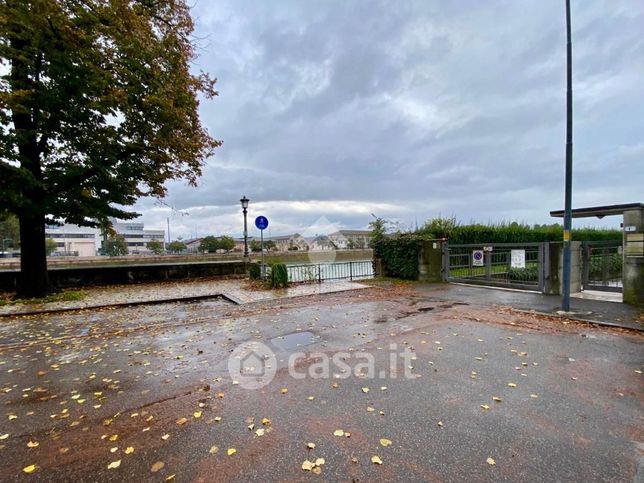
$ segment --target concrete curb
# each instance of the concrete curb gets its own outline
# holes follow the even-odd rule
[[[596,325],[614,328],[618,328],[640,332],[644,332],[644,327],[636,327],[617,323],[587,319],[586,319],[572,315],[563,315],[533,310],[517,309],[512,309],[518,312],[528,314],[539,315],[564,319],[572,320],[585,323],[587,324]]]

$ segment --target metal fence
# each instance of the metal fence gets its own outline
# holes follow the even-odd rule
[[[479,244],[455,245],[446,245],[444,256],[444,273],[447,281],[486,285],[538,291],[542,292],[544,287],[544,271],[545,243],[535,243],[515,244],[496,243],[487,245]]]
[[[622,241],[595,241],[595,242],[582,242],[582,286],[584,290],[594,290],[622,292],[622,276],[623,264]]]
[[[317,282],[337,280],[352,280],[369,279],[374,277],[374,272],[372,260],[366,260],[364,261],[355,261],[320,264],[309,264],[287,265],[288,277],[289,282]]]

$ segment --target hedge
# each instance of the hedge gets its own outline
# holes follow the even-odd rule
[[[424,237],[414,234],[398,234],[378,240],[373,242],[374,258],[382,259],[383,265],[384,275],[397,278],[414,280],[418,278],[418,258],[421,247],[421,243]]]

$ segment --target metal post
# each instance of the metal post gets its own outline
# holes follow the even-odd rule
[[[567,106],[566,115],[567,119],[566,132],[565,175],[565,205],[564,214],[563,249],[562,300],[562,310],[567,312],[570,311],[570,289],[571,267],[571,235],[572,213],[572,159],[573,151],[572,138],[573,120],[572,81],[572,50],[571,25],[570,0],[566,0],[566,21],[567,43]]]
[[[265,230],[260,230],[260,234],[261,252],[261,273],[263,281],[266,277],[266,269],[264,261],[264,252],[263,231]]]
[[[353,262],[350,261],[349,263],[350,279],[352,282],[353,278],[353,269],[352,271]]]
[[[485,269],[485,277],[487,281],[491,280],[491,272],[492,274],[491,266],[491,262],[492,252],[488,251],[484,251]]]
[[[318,265],[318,281],[320,284],[322,280],[321,277],[321,265]]]

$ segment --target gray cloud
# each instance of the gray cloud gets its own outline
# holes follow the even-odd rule
[[[273,233],[303,230],[321,216],[346,227],[366,227],[372,210],[409,225],[439,214],[453,215],[462,220],[549,222],[548,210],[562,208],[565,105],[565,20],[562,2],[468,1],[285,1],[201,1],[193,7],[200,55],[197,67],[218,76],[220,97],[201,104],[202,118],[213,135],[225,143],[207,164],[198,189],[176,183],[169,185],[168,203],[187,212],[190,216],[174,216],[175,234],[240,232],[238,199],[246,193],[255,209],[271,215]],[[640,30],[644,22],[644,5],[637,0],[591,0],[573,3],[575,119],[575,153],[574,202],[576,206],[641,201],[644,183],[641,114],[644,110],[644,41]],[[145,199],[138,204],[148,225],[162,227],[169,211]],[[618,218],[599,222],[617,225]]]

